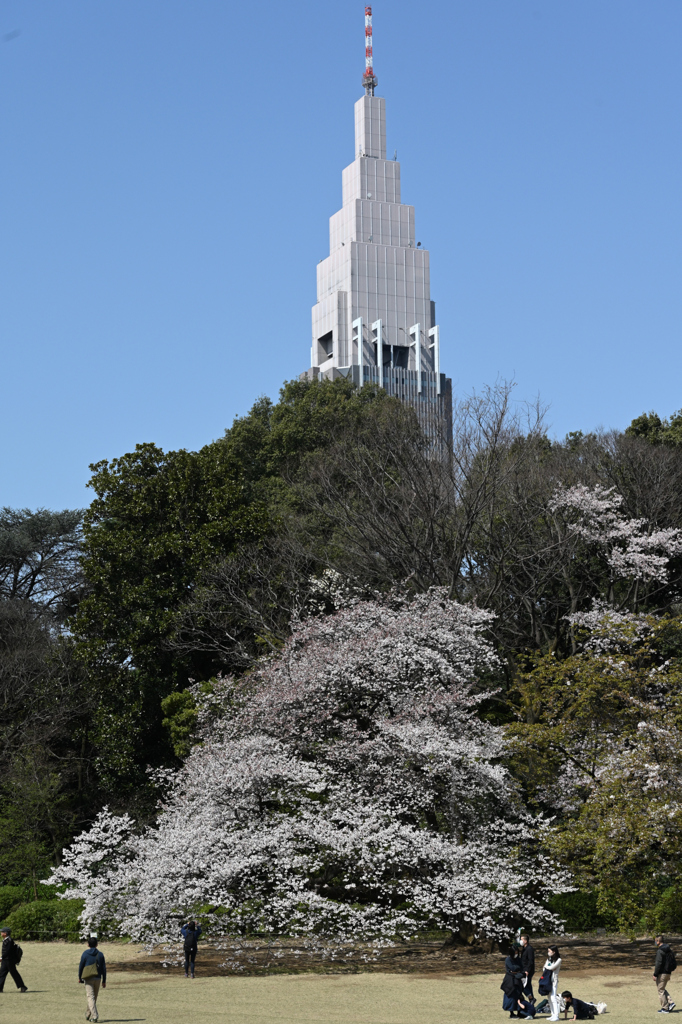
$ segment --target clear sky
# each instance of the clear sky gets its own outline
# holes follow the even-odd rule
[[[197,448],[215,438],[262,393],[276,398],[280,385],[308,367],[316,262],[328,253],[328,217],[340,207],[341,169],[353,159],[353,102],[360,96],[364,57],[364,5],[356,0],[245,2],[218,0],[5,0],[0,7],[0,319],[2,362],[0,506],[81,507],[90,501],[88,463],[125,453],[144,440],[169,448]],[[547,401],[553,433],[623,426],[645,409],[668,414],[682,406],[682,3],[678,0],[379,0],[374,6],[374,66],[387,107],[387,146],[401,160],[403,200],[416,206],[417,238],[431,253],[431,283],[441,329],[442,363],[460,394],[501,377],[515,377],[519,396]]]

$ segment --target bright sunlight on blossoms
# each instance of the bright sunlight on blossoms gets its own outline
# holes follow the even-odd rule
[[[570,881],[542,851],[550,823],[528,815],[501,760],[504,750],[502,730],[476,715],[489,693],[485,679],[498,663],[486,633],[491,614],[450,601],[444,591],[434,590],[410,600],[394,595],[382,601],[359,601],[328,616],[313,617],[296,627],[280,655],[263,661],[242,679],[219,679],[207,695],[195,687],[200,712],[198,741],[183,766],[171,776],[154,825],[142,826],[104,810],[91,828],[73,843],[49,881],[66,887],[65,896],[85,899],[83,926],[150,941],[175,936],[179,920],[201,911],[215,934],[309,935],[334,940],[389,940],[435,926],[492,938],[510,934],[521,918],[534,927],[559,925],[544,906],[551,895],[571,888]]]

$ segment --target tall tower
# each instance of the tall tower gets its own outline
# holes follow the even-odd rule
[[[430,295],[429,254],[415,239],[414,207],[400,203],[400,163],[386,158],[385,99],[374,95],[377,84],[373,66],[372,7],[365,7],[365,70],[362,80],[365,93],[355,104],[355,159],[342,173],[342,208],[330,218],[330,255],[317,265],[317,302],[312,310],[312,340],[310,378],[351,377],[358,386],[371,381],[414,408],[424,429],[430,435],[451,429],[452,383],[440,370],[440,333]]]

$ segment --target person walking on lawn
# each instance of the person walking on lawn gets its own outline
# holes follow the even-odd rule
[[[0,956],[0,993],[3,992],[6,978],[8,973],[10,973],[21,993],[25,993],[27,990],[22,978],[18,971],[16,966],[19,961],[21,954],[12,937],[10,928],[5,927],[0,930],[0,935],[2,939],[2,944]]]
[[[185,961],[184,965],[185,977],[189,977],[189,971],[191,967],[191,977],[195,978],[195,960],[197,953],[197,947],[198,939],[202,931],[201,924],[200,926],[193,920],[181,927],[181,931],[184,941],[184,947]]]
[[[528,934],[520,936],[521,952],[521,962],[522,968],[526,975],[523,990],[523,995],[527,1001],[534,1002],[532,986],[532,980],[535,970],[535,957],[534,950],[530,943]]]
[[[653,975],[659,995],[660,1005],[659,1013],[670,1013],[676,1004],[670,998],[667,988],[672,973],[677,967],[675,956],[669,944],[665,942],[663,936],[657,935],[654,940],[658,948]]]
[[[86,1020],[97,1022],[98,1018],[97,999],[101,983],[102,988],[106,988],[106,965],[103,953],[98,950],[98,938],[92,934],[88,939],[88,948],[83,951],[80,962],[78,976],[79,983],[85,984],[85,988],[88,1008],[86,1015]]]

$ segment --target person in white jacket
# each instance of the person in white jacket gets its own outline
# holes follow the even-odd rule
[[[548,956],[544,966],[543,971],[548,971],[552,973],[552,980],[551,989],[548,997],[550,1005],[551,1014],[548,1019],[551,1021],[558,1021],[559,1017],[560,1005],[558,992],[559,976],[561,961],[558,946],[550,946],[548,949]]]

